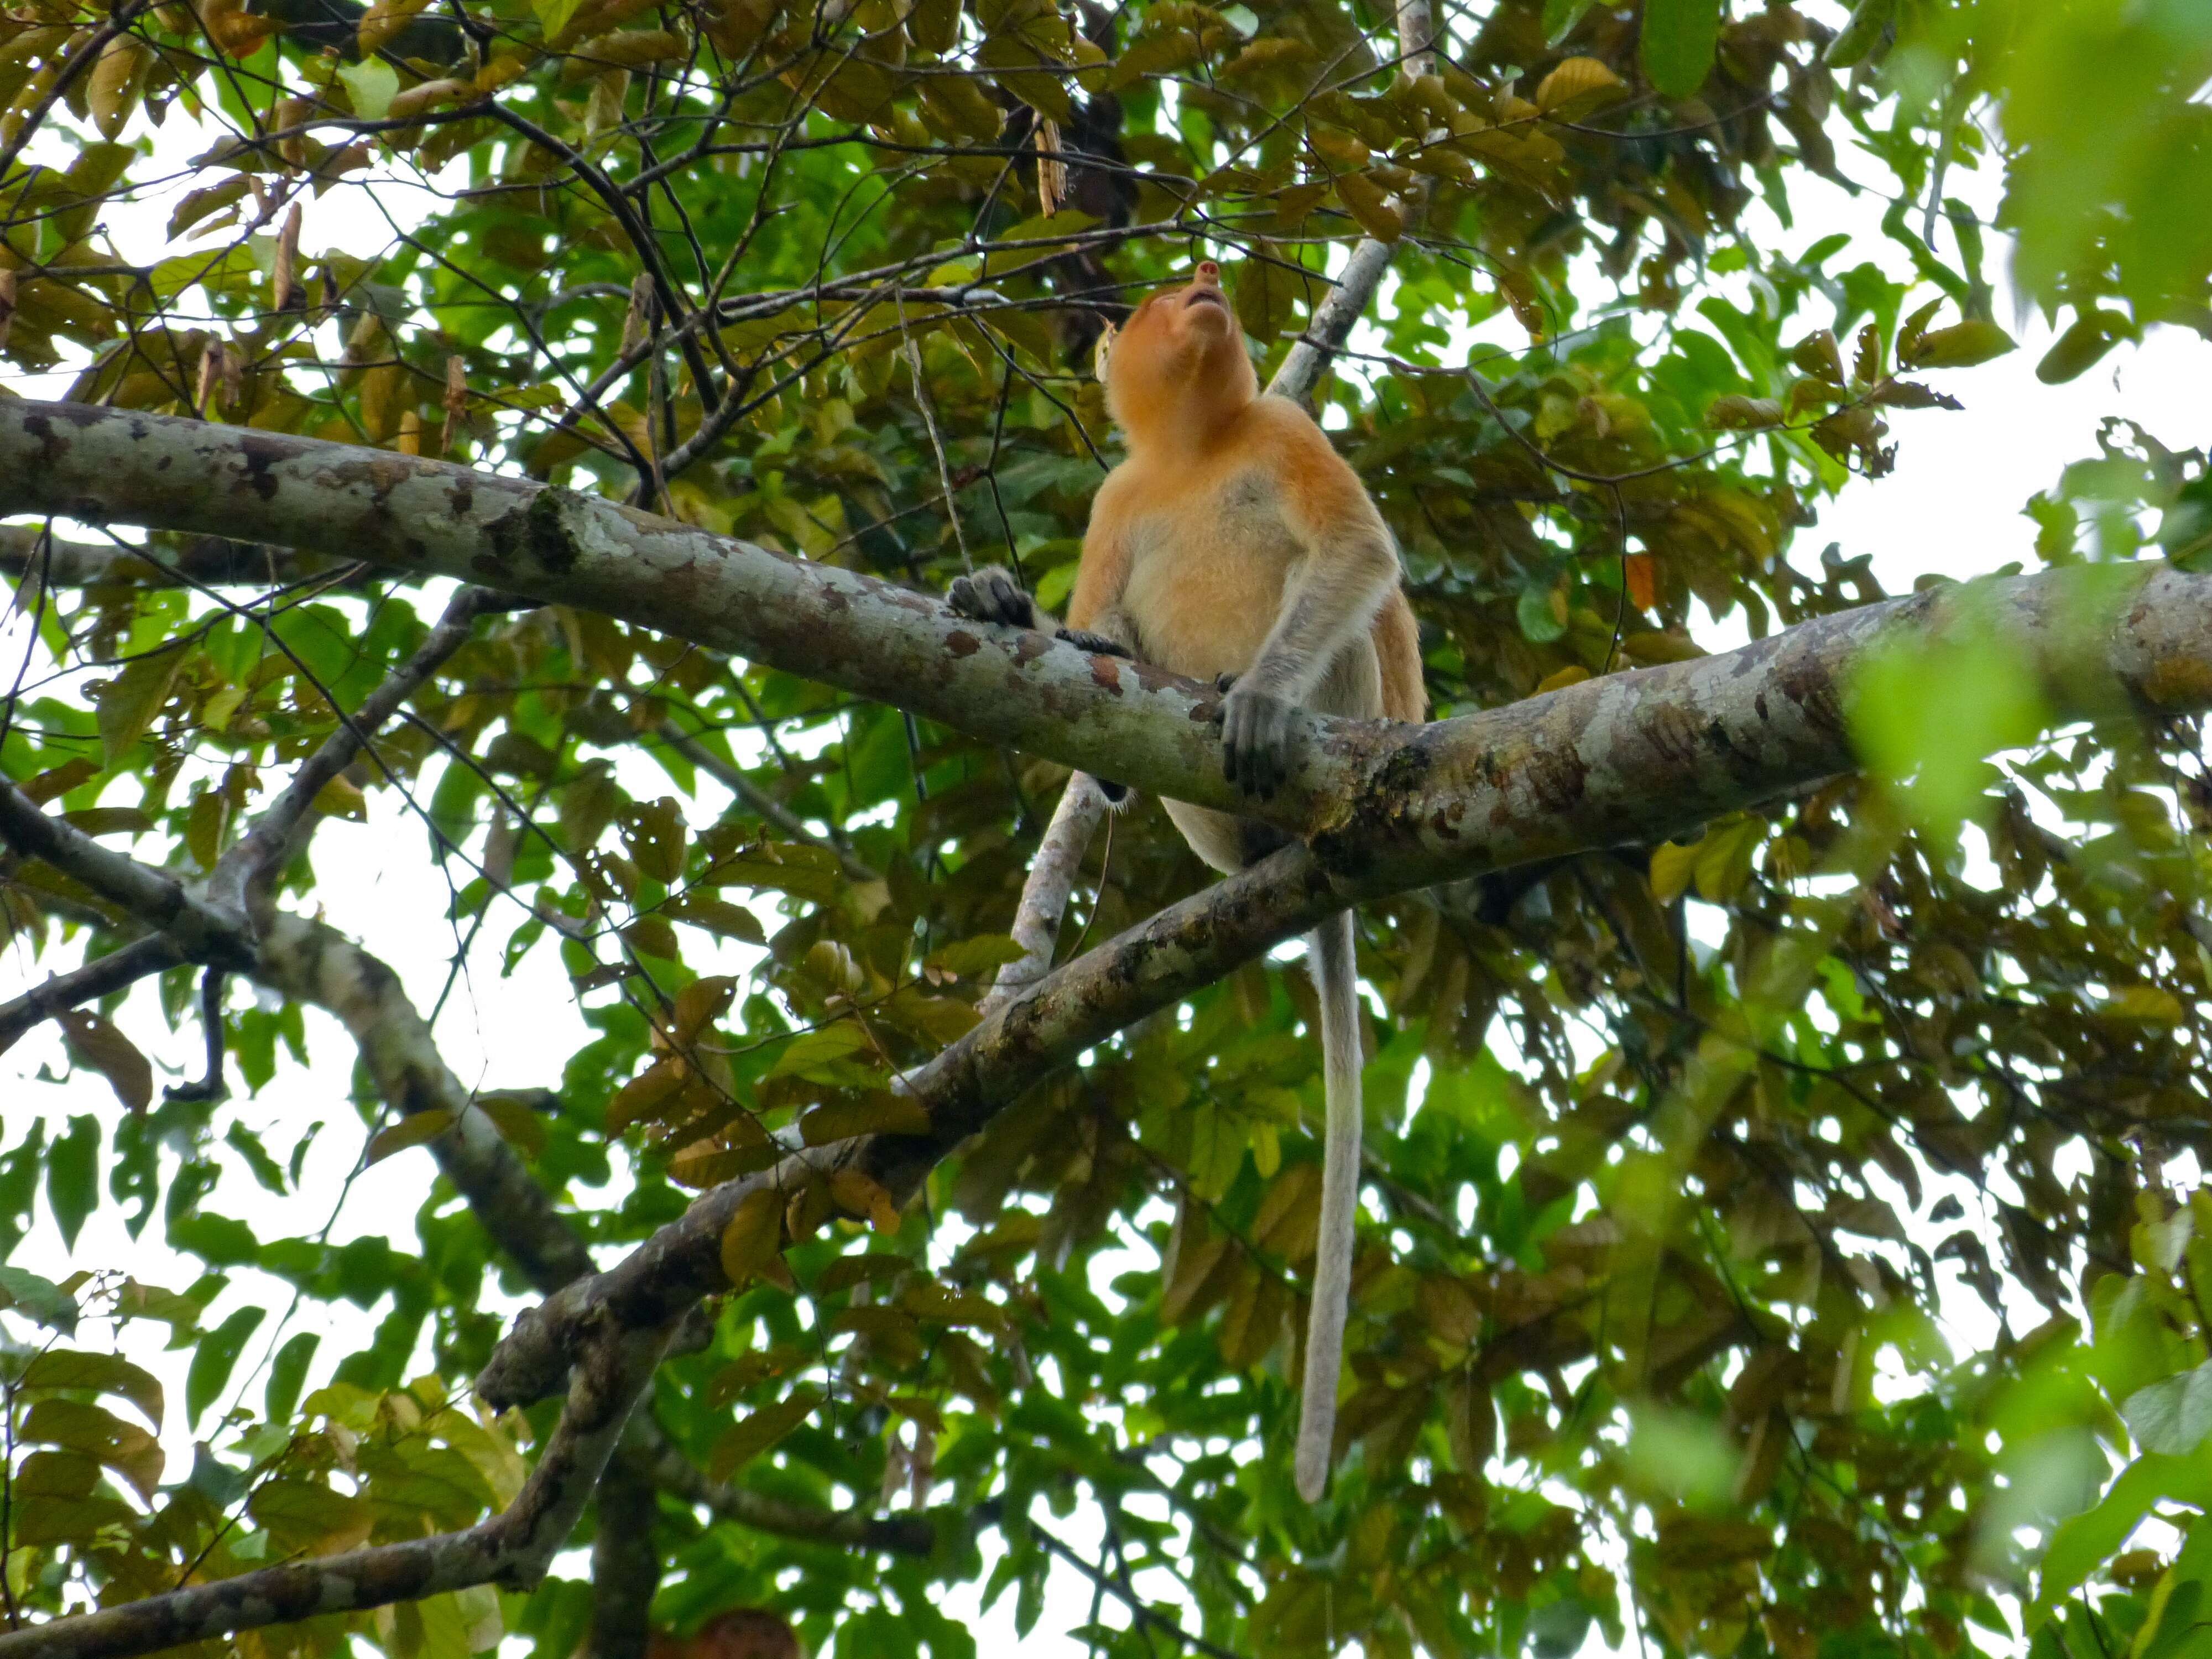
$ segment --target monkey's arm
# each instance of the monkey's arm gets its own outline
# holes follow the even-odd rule
[[[1222,704],[1225,775],[1256,795],[1270,796],[1287,774],[1291,710],[1308,701],[1340,653],[1367,632],[1401,579],[1395,545],[1358,480],[1316,428],[1291,434],[1280,448],[1277,482],[1285,521],[1302,548],[1285,583],[1281,609],[1252,667],[1236,678]]]
[[[1128,544],[1123,531],[1121,498],[1124,492],[1115,485],[1119,472],[1110,476],[1095,497],[1063,635],[1081,635],[1078,642],[1111,654],[1135,657],[1139,641],[1134,624],[1123,608],[1122,600],[1130,570]]]

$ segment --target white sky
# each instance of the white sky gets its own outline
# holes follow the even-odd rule
[[[2203,388],[2212,382],[2212,345],[2179,330],[2160,331],[2144,348],[2121,347],[2087,376],[2067,386],[2044,387],[2033,373],[2051,337],[2039,318],[2027,319],[2019,353],[1976,370],[1929,377],[1966,400],[1966,412],[1904,414],[1892,419],[1900,452],[1896,474],[1876,484],[1856,480],[1796,542],[1796,562],[1807,568],[1830,539],[1849,556],[1870,551],[1885,586],[1899,592],[1923,570],[1965,577],[2033,557],[2023,501],[2053,483],[2065,464],[2094,453],[2100,418],[2124,412],[2177,448],[2205,441]],[[368,825],[330,823],[317,833],[318,896],[327,920],[396,968],[425,1007],[445,980],[454,941],[440,917],[448,900],[421,828],[380,794]],[[208,1206],[227,1213],[250,1212],[263,1239],[319,1232],[364,1139],[348,1106],[354,1048],[331,1019],[309,1011],[310,1065],[285,1064],[260,1097],[231,1101],[217,1115],[217,1131],[240,1121],[281,1158],[303,1132],[321,1122],[300,1194],[281,1199],[259,1189],[237,1159]],[[588,1037],[552,951],[536,951],[512,979],[498,977],[498,952],[518,915],[498,909],[436,1028],[447,1060],[465,1083],[495,1087],[556,1085],[558,1062]],[[143,1280],[181,1289],[199,1276],[198,1264],[165,1248],[157,1216],[143,1241],[128,1241],[112,1206],[96,1211],[71,1253],[46,1213],[12,1260],[56,1279],[76,1267],[125,1266]],[[64,1085],[33,1084],[46,1068],[64,1069],[61,1044],[48,1026],[1,1059],[8,1146],[19,1143],[36,1115],[56,1133],[75,1113],[115,1114],[106,1085],[88,1075]],[[412,1219],[430,1170],[426,1154],[410,1151],[360,1175],[331,1233],[334,1242],[380,1233],[403,1251],[416,1248]],[[1797,229],[1785,234],[1757,211],[1752,234],[1796,251],[1838,228],[1856,233],[1860,255],[1897,266],[1878,230],[1880,204],[1802,180]],[[1056,1633],[1086,1619],[1092,1597],[1088,1581],[1057,1565],[1043,1621],[1021,1650],[1036,1659],[1078,1659],[1085,1645]],[[146,987],[123,1010],[123,1024],[173,1080],[198,1073],[197,1024],[167,1033]],[[304,249],[381,245],[385,223],[365,216],[358,192],[341,190],[309,206]],[[124,1347],[171,1383],[167,1444],[173,1474],[190,1465],[192,1434],[182,1419],[183,1356],[150,1352],[161,1328],[143,1324],[125,1334]],[[325,1340],[311,1385],[372,1331],[375,1316],[342,1303],[304,1310]],[[74,946],[34,961],[20,944],[0,954],[0,999],[76,960]],[[210,1310],[210,1323],[259,1297],[281,1312],[289,1291],[276,1281],[242,1273]],[[1977,1301],[1960,1295],[1945,1306],[1954,1346],[1986,1341],[1990,1328]],[[981,1652],[1012,1651],[1012,1595],[975,1626]],[[276,1331],[273,1320],[257,1334],[238,1372],[258,1401],[258,1363],[300,1323]],[[1095,1559],[1099,1540],[1082,1512],[1054,1530]],[[1987,183],[1954,175],[1949,188],[1987,204]],[[709,822],[723,803],[709,784],[693,821]],[[137,222],[158,225],[173,198],[148,203]],[[947,1596],[952,1611],[975,1607],[972,1587]],[[22,636],[0,630],[10,671]],[[35,397],[56,389],[17,380],[10,389]],[[1156,1575],[1139,1587],[1166,1597],[1170,1582]],[[1716,647],[1741,636],[1723,627],[1705,636]],[[639,762],[635,781],[653,793],[650,764]],[[1120,1626],[1127,1617],[1109,1597],[1103,1617]],[[110,216],[127,238],[131,216]],[[1105,1261],[1099,1285],[1121,1269]]]

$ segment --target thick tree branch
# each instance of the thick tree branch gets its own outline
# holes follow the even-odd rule
[[[662,1563],[652,1535],[659,1504],[647,1457],[640,1451],[635,1419],[632,1428],[601,1477],[599,1486],[592,1568],[592,1602],[591,1623],[584,1650],[589,1659],[645,1659],[651,1637],[650,1607],[660,1581]]]
[[[544,486],[402,455],[86,406],[0,403],[0,510],[68,511],[190,530],[219,517],[234,528],[588,607],[906,708],[958,728],[1168,796],[1265,817],[1313,837],[1325,861],[1360,893],[1400,890],[1528,860],[1662,835],[1855,761],[1844,739],[1844,684],[1863,653],[1888,633],[1936,626],[1947,605],[1941,589],[1810,622],[1723,657],[1608,675],[1515,705],[1419,726],[1309,718],[1291,781],[1269,802],[1241,798],[1222,780],[1212,689],[1024,633],[957,619],[933,598]],[[2109,590],[2065,569],[1981,584],[1989,609],[2047,677],[2058,708],[2076,718],[2136,708],[2182,713],[2212,701],[2212,579],[2146,564],[2132,597],[2109,611]],[[2110,616],[2105,638],[2086,638],[2069,618]],[[2102,661],[2093,685],[2065,683],[2083,657]]]
[[[1296,844],[1165,910],[1006,1000],[969,1033],[906,1079],[934,1126],[928,1136],[862,1138],[793,1154],[769,1170],[713,1188],[612,1269],[571,1285],[521,1317],[477,1381],[480,1394],[498,1406],[530,1402],[557,1389],[579,1334],[610,1317],[620,1324],[656,1323],[726,1286],[720,1241],[744,1198],[764,1187],[787,1192],[848,1165],[860,1167],[903,1202],[938,1160],[1044,1076],[1133,1021],[1181,998],[1344,906],[1313,854]]]

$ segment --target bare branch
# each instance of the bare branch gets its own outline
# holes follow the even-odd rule
[[[322,1008],[338,1018],[354,1040],[380,1094],[404,1114],[440,1110],[452,1114],[453,1127],[429,1143],[438,1162],[494,1237],[540,1288],[556,1286],[592,1271],[593,1264],[581,1240],[483,1112],[471,1108],[471,1092],[446,1066],[430,1032],[393,969],[326,925],[281,912],[266,921],[255,976],[287,996]]]
[[[358,757],[371,737],[466,642],[475,621],[493,601],[493,596],[480,588],[465,588],[457,593],[416,653],[380,683],[350,715],[338,710],[338,727],[299,768],[287,788],[259,814],[248,831],[221,858],[208,883],[211,896],[225,907],[243,911],[301,848],[317,796]]]
[[[873,1515],[855,1509],[833,1511],[793,1504],[709,1478],[665,1440],[651,1452],[651,1474],[659,1486],[681,1500],[708,1509],[720,1518],[760,1531],[825,1545],[921,1556],[933,1551],[939,1523],[921,1515]]]
[[[0,1052],[3,1052],[36,1025],[70,1010],[100,998],[177,964],[185,959],[173,942],[162,934],[149,934],[87,962],[76,969],[53,975],[27,993],[0,1006]]]

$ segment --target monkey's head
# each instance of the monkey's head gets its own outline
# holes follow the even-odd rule
[[[1212,261],[1202,261],[1186,286],[1151,295],[1102,348],[1108,409],[1133,444],[1202,439],[1242,410],[1259,392],[1256,375],[1244,349],[1242,331]]]

